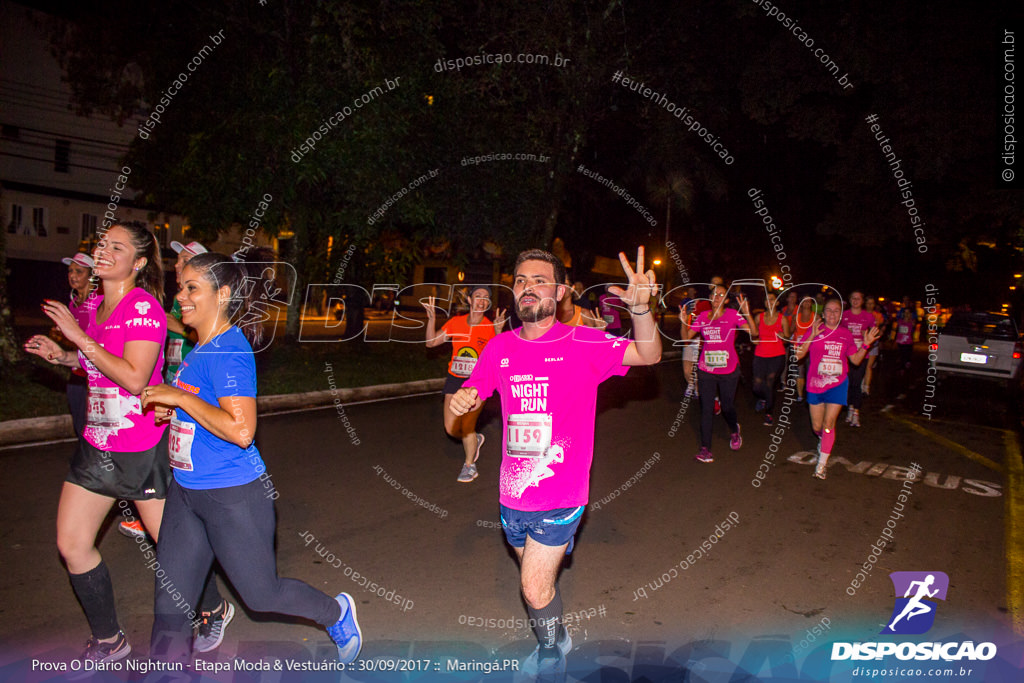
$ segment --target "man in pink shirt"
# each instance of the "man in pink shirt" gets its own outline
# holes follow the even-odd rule
[[[556,581],[563,557],[572,551],[573,538],[589,496],[589,476],[593,453],[597,386],[608,377],[625,374],[629,366],[656,364],[661,358],[661,339],[651,316],[650,297],[656,280],[653,271],[644,272],[644,249],[640,247],[634,272],[624,254],[619,257],[628,278],[628,289],[611,288],[630,312],[635,339],[631,342],[591,328],[566,326],[556,321],[557,302],[571,293],[564,283],[564,265],[556,256],[538,249],[520,253],[514,269],[513,295],[522,328],[497,335],[484,349],[468,381],[452,396],[451,407],[456,416],[477,408],[496,390],[500,392],[504,425],[500,488],[501,518],[507,541],[513,546],[521,566],[521,587],[539,646],[524,663],[524,671],[564,671],[564,656],[571,650],[571,639],[561,624],[562,604]]]

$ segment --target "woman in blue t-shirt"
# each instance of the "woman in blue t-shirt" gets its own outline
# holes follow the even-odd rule
[[[215,557],[245,603],[253,610],[303,617],[324,625],[338,647],[339,662],[352,662],[362,646],[354,601],[344,592],[333,598],[301,581],[278,577],[274,547],[275,525],[274,501],[277,495],[253,440],[257,425],[255,362],[251,345],[261,342],[262,325],[258,322],[237,327],[233,321],[262,320],[256,311],[269,288],[263,287],[263,276],[272,272],[273,252],[249,249],[245,263],[217,253],[198,254],[184,267],[177,299],[181,306],[183,323],[198,332],[198,343],[184,360],[172,384],[149,386],[142,392],[145,406],[154,405],[158,419],[171,422],[169,448],[173,479],[168,494],[156,557],[174,591],[157,586],[151,654],[165,659],[189,661],[192,635],[186,605],[195,605]]]

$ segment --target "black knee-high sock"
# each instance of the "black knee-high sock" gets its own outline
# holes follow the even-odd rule
[[[532,627],[542,650],[553,650],[556,646],[562,631],[561,623],[563,608],[559,589],[556,583],[554,598],[546,606],[539,609],[534,608],[527,603],[528,612],[531,619]]]
[[[106,564],[101,560],[98,566],[91,570],[82,574],[69,574],[70,582],[88,620],[93,637],[100,640],[114,637],[119,630],[111,578]]]

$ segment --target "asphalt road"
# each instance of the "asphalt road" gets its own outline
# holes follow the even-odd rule
[[[726,680],[744,655],[747,670],[758,672],[757,644],[794,648],[806,676],[809,659],[824,640],[873,640],[889,618],[894,598],[889,572],[938,570],[949,574],[950,590],[930,638],[968,632],[1001,642],[1010,640],[1004,542],[1004,487],[1005,428],[1018,420],[997,392],[963,382],[942,385],[932,420],[920,414],[919,385],[897,402],[899,385],[883,383],[865,407],[863,428],[840,426],[828,481],[811,478],[814,441],[803,404],[792,404],[792,421],[761,481],[755,477],[772,443],[745,384],[737,396],[745,444],[739,452],[729,451],[724,420],[715,418],[714,464],[697,463],[699,404],[683,400],[680,362],[675,360],[607,381],[601,388],[590,503],[560,585],[575,645],[568,664],[580,677],[602,665],[606,680],[655,680],[689,660],[692,680]],[[306,580],[330,594],[345,590],[356,598],[365,639],[364,657],[388,662],[410,657],[441,671],[448,656],[476,662],[523,658],[535,645],[518,590],[517,567],[498,527],[497,480],[501,436],[497,397],[490,401],[480,424],[486,438],[477,481],[457,484],[462,447],[442,433],[440,394],[358,405],[261,417],[258,442],[277,490],[279,574]],[[0,680],[47,680],[51,674],[31,670],[31,659],[62,662],[76,654],[89,633],[54,546],[55,505],[71,448],[69,443],[0,450],[2,569],[0,588]],[[239,610],[219,651],[202,658],[207,662],[316,660],[333,656],[327,634],[312,624]],[[99,545],[114,579],[121,622],[138,656],[147,653],[155,577],[136,545],[109,526]],[[216,680],[307,680],[306,675],[286,672],[210,674]],[[419,680],[424,673],[361,673],[357,680]],[[440,680],[500,680],[479,672],[446,673]],[[892,539],[877,556],[870,548],[890,522]],[[925,480],[903,484],[910,464],[919,463]],[[873,569],[854,588],[851,582],[871,556]],[[900,492],[909,490],[906,506],[896,513]]]

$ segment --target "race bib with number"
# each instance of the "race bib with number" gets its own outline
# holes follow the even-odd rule
[[[115,387],[90,387],[88,392],[87,409],[87,426],[92,428],[107,429],[117,429],[120,425],[121,418],[119,390]]]
[[[527,414],[513,414],[509,415],[507,426],[507,452],[510,457],[538,458],[542,457],[551,445],[552,437],[552,414],[529,413]]]
[[[719,350],[717,351],[706,351],[704,359],[705,366],[711,369],[723,368],[728,366],[729,360],[729,350]]]
[[[463,378],[467,378],[471,375],[472,371],[476,364],[477,358],[469,356],[458,356],[452,359],[450,370],[452,375]]]
[[[819,361],[818,370],[818,374],[823,378],[835,378],[841,375],[843,368],[841,359],[829,358],[823,358]]]
[[[169,339],[166,360],[168,365],[181,365],[183,358],[182,353],[183,349],[184,339]]]
[[[193,471],[193,464],[191,456],[191,450],[196,428],[194,423],[181,421],[172,417],[169,434],[169,460],[172,468],[188,471]]]

